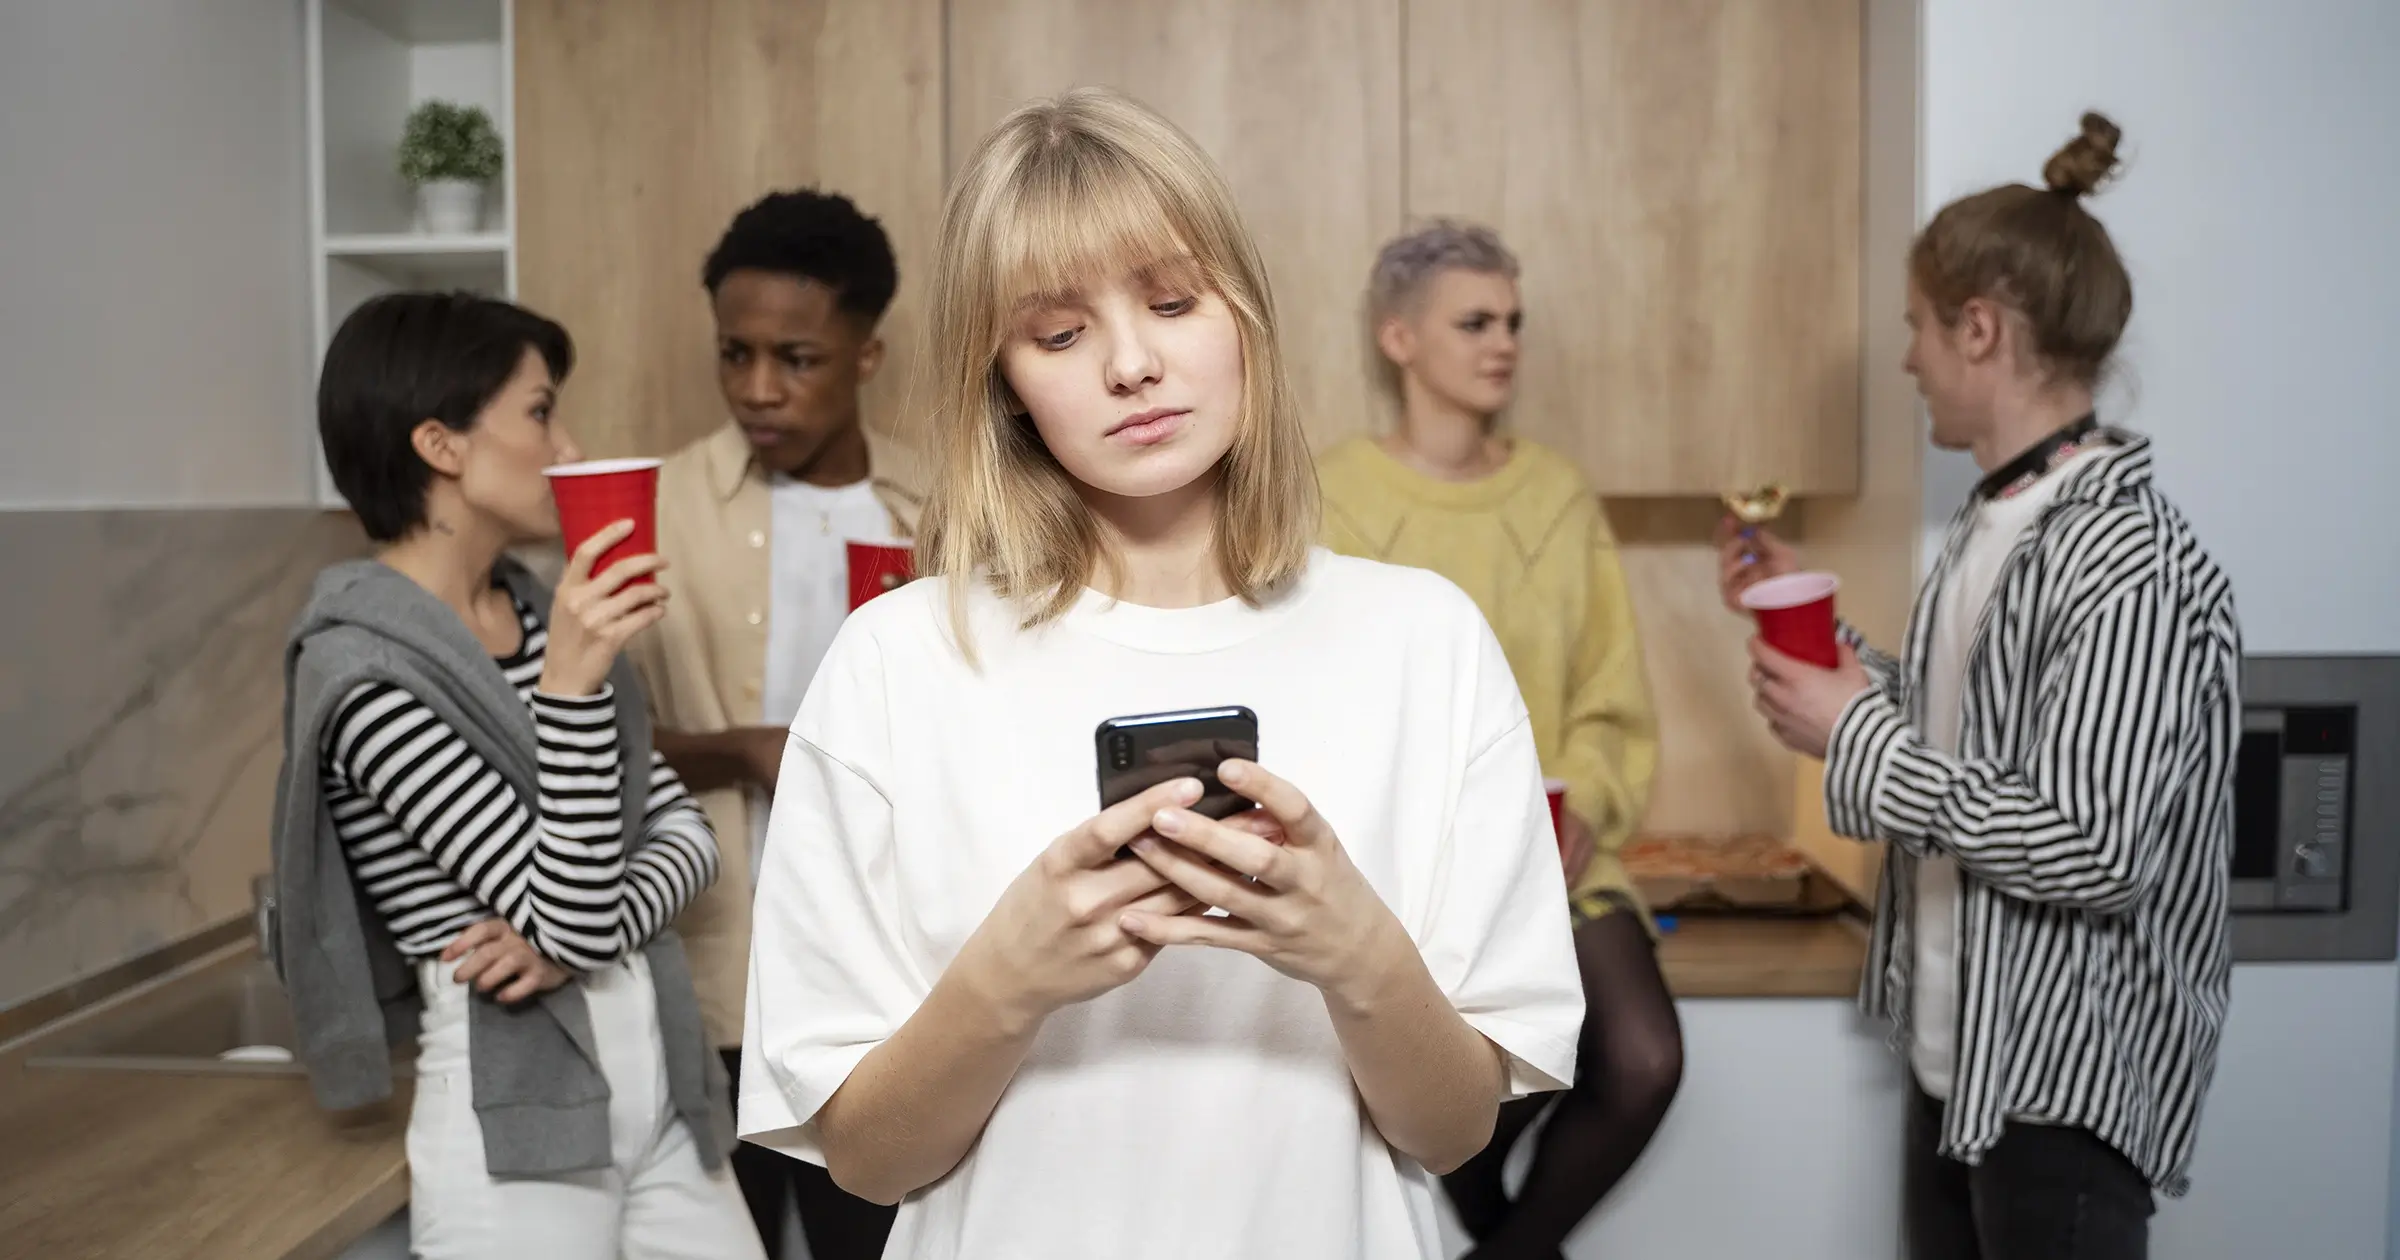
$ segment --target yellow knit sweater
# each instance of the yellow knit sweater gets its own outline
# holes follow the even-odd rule
[[[1338,552],[1435,571],[1466,590],[1492,625],[1523,693],[1544,773],[1569,783],[1568,806],[1592,827],[1598,852],[1573,891],[1580,895],[1604,889],[1634,895],[1617,853],[1641,821],[1656,763],[1657,733],[1640,644],[1615,542],[1598,500],[1578,468],[1554,451],[1519,437],[1507,462],[1490,477],[1467,483],[1437,481],[1402,464],[1370,439],[1355,438],[1336,445],[1318,459],[1325,506],[1325,544]]]

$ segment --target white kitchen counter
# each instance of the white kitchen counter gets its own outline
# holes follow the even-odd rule
[[[1685,1082],[1661,1132],[1643,1160],[1566,1249],[1571,1260],[1701,1256],[1713,1260],[1898,1260],[1898,1157],[1904,1083],[1902,1063],[1845,1000],[1832,998],[1704,998],[1679,1001],[1688,1045]],[[2151,1250],[2161,1260],[2250,1260],[2276,1255],[2328,1260],[2377,1260],[2387,1255],[2386,1189],[2391,1167],[2395,1016],[2400,1006],[2400,968],[2387,964],[2237,966],[2230,1022],[2203,1125],[2191,1196],[2161,1203]]]

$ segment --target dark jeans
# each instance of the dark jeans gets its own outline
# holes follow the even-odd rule
[[[1938,1154],[1943,1106],[1911,1081],[1903,1160],[1903,1215],[1910,1260],[2146,1260],[2148,1223],[2155,1203],[2148,1181],[2124,1155],[2083,1128],[2009,1122],[2000,1139],[1974,1167]]]
[[[896,1217],[896,1208],[874,1204],[842,1190],[823,1167],[748,1143],[739,1143],[731,1156],[734,1172],[770,1260],[781,1260],[786,1203],[796,1201],[811,1260],[879,1260]],[[732,1049],[720,1051],[739,1095],[740,1051]]]

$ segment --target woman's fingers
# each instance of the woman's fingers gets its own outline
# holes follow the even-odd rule
[[[465,959],[453,973],[455,981],[487,993],[537,970],[543,960],[503,919],[493,918],[478,922],[461,931],[443,951],[442,961]]]
[[[1289,887],[1293,881],[1295,857],[1290,849],[1246,829],[1236,828],[1187,810],[1162,810],[1153,823],[1158,834],[1175,843],[1170,846],[1213,862],[1224,869],[1231,878],[1255,880],[1277,889]],[[1142,851],[1143,841],[1135,841],[1135,852],[1150,861]],[[1199,889],[1192,888],[1196,895],[1207,895]]]
[[[1256,835],[1275,843],[1283,843],[1285,837],[1282,825],[1274,816],[1261,809],[1252,809],[1220,820],[1222,825]]]
[[[486,943],[502,938],[509,930],[504,920],[493,918],[474,923],[460,932],[444,950],[440,956],[440,961],[449,962],[458,960]]]
[[[477,949],[466,957],[454,973],[454,977],[460,984],[477,985],[481,978],[503,964],[509,950],[505,944],[491,944]]]
[[[669,565],[664,557],[655,553],[648,553],[619,559],[591,578],[590,585],[595,592],[604,595],[620,592],[637,579],[663,571]]]
[[[1182,889],[1170,884],[1126,905],[1122,910],[1126,913],[1165,916],[1184,914],[1194,910],[1207,908],[1205,904]]]
[[[570,555],[562,575],[561,585],[580,584],[589,580],[593,566],[607,549],[631,535],[635,526],[631,519],[620,519],[603,527],[588,538]]]
[[[647,606],[664,602],[670,597],[666,586],[655,583],[645,583],[620,590],[595,603],[583,618],[587,626],[596,631],[605,631],[618,621]]]
[[[1156,947],[1179,945],[1200,945],[1230,949],[1261,957],[1270,951],[1271,943],[1262,931],[1240,918],[1185,914],[1169,916],[1128,912],[1120,919],[1120,926],[1128,935]]]
[[[475,986],[479,991],[490,993],[529,971],[534,961],[528,948],[519,947],[501,951],[494,964],[478,977]]]
[[[1069,912],[1076,918],[1086,921],[1104,921],[1108,913],[1166,888],[1173,891],[1160,873],[1138,861],[1112,861],[1097,871],[1082,872],[1072,877],[1078,881],[1077,889],[1069,893]]]
[[[1182,778],[1154,786],[1107,808],[1054,843],[1049,853],[1061,866],[1053,873],[1062,875],[1072,870],[1098,870],[1117,860],[1117,851],[1150,828],[1152,816],[1163,809],[1188,805],[1199,800],[1200,784],[1196,779]]]
[[[549,978],[544,960],[533,959],[509,985],[497,994],[498,1000],[511,1005],[525,1001],[537,995],[549,986],[546,982]]]
[[[1215,863],[1202,859],[1195,851],[1173,842],[1147,837],[1134,841],[1134,851],[1143,863],[1180,890],[1202,902],[1238,915],[1255,918],[1265,910],[1265,898],[1273,894]]]
[[[1230,758],[1219,767],[1219,780],[1228,787],[1256,803],[1281,823],[1289,843],[1303,846],[1319,844],[1333,838],[1330,828],[1299,789],[1251,761]]]

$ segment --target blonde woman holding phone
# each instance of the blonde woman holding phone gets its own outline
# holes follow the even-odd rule
[[[1502,652],[1471,600],[1434,574],[1335,556],[1315,546],[1317,481],[1284,372],[1264,272],[1219,173],[1185,134],[1125,97],[1089,89],[1021,108],[976,146],[951,192],[932,285],[928,400],[943,463],[919,538],[926,579],[875,600],[845,623],[802,707],[779,780],[757,897],[741,1112],[745,1137],[824,1164],[852,1192],[900,1205],[888,1255],[934,1260],[971,1256],[1440,1257],[1434,1179],[1484,1148],[1502,1100],[1569,1082],[1582,1002],[1532,733]],[[1213,776],[1254,807],[1222,821],[1199,814],[1199,777],[1174,778],[1101,809],[1093,732],[1113,717],[1234,705],[1256,713],[1260,757],[1221,762]]]

